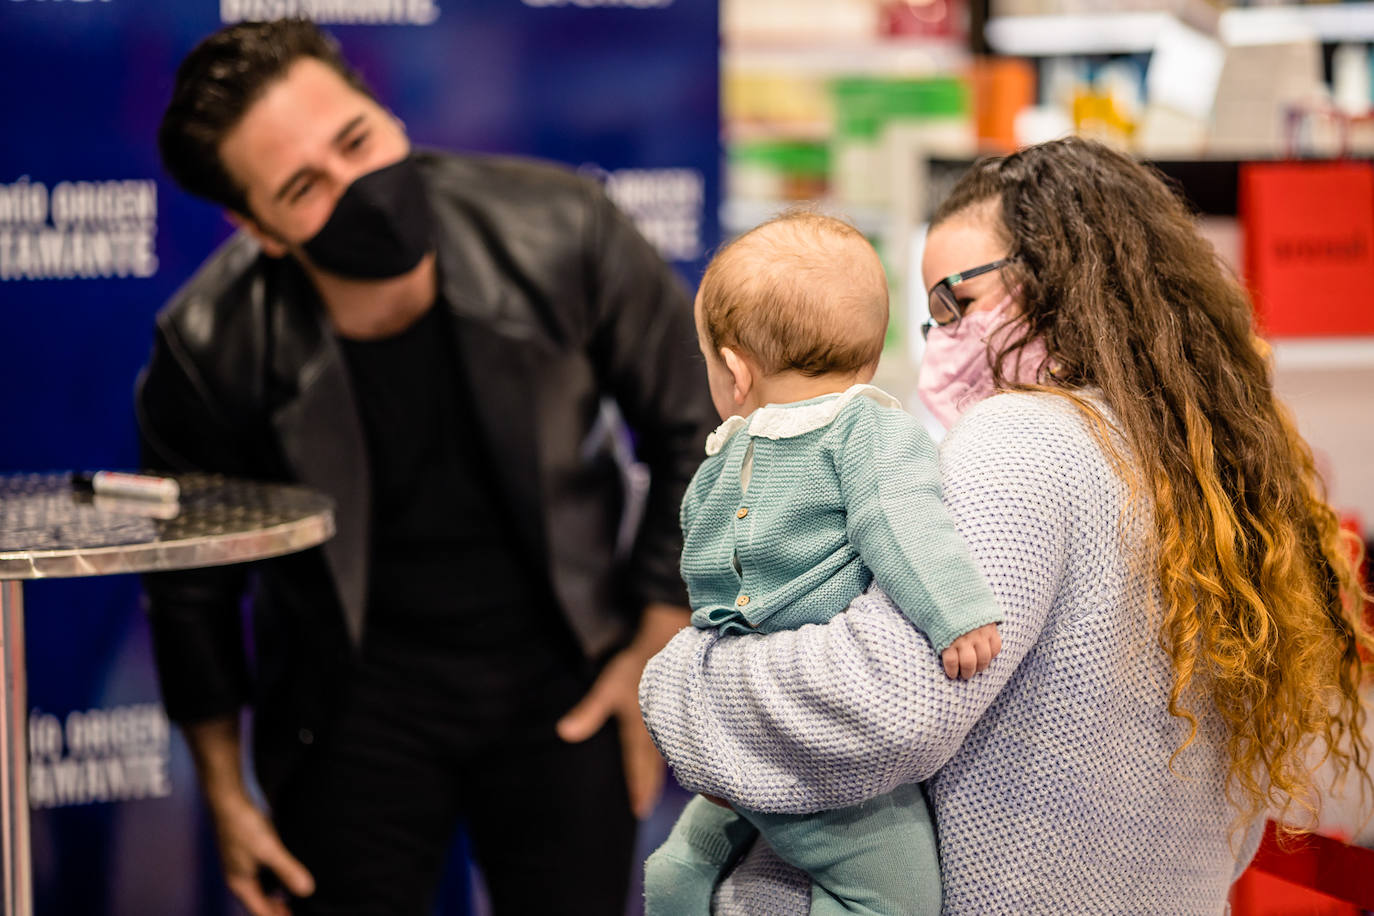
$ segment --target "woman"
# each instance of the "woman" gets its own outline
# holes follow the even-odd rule
[[[1222,913],[1230,884],[1252,856],[1266,813],[1296,821],[1317,807],[1312,744],[1369,784],[1359,699],[1362,598],[1353,549],[1322,499],[1310,452],[1275,398],[1247,297],[1198,233],[1186,208],[1151,171],[1097,144],[1069,138],[975,165],[934,217],[923,267],[934,320],[921,381],[923,399],[948,422],[960,418],[941,451],[947,505],[1004,610],[1002,653],[971,682],[946,679],[934,652],[881,593],[866,594],[829,624],[765,636],[728,638],[685,630],[649,665],[640,689],[646,723],[685,786],[759,810],[798,813],[856,804],[906,783],[925,779],[939,829],[945,913]],[[765,848],[755,847],[717,893],[718,913],[806,913],[806,884]]]

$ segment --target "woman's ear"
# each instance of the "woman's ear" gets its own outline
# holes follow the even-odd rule
[[[722,361],[732,378],[732,397],[737,407],[745,404],[754,386],[756,379],[756,373],[747,360],[739,353],[728,347],[724,347],[719,350]]]

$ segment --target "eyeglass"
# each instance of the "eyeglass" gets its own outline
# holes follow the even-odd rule
[[[923,339],[927,337],[933,326],[946,326],[956,322],[963,316],[963,309],[953,291],[953,287],[966,281],[1001,268],[1013,262],[1015,258],[1007,258],[998,260],[945,277],[936,283],[929,291],[929,306],[930,318],[920,326]]]

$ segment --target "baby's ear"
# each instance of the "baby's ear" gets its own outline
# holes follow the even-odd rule
[[[737,405],[742,405],[747,399],[752,389],[756,379],[756,372],[747,359],[743,355],[728,347],[722,347],[719,352],[723,363],[733,379],[732,396]]]

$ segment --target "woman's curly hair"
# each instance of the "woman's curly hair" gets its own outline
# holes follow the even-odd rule
[[[1047,344],[1053,378],[1041,389],[1068,396],[1102,428],[1093,400],[1100,399],[1132,461],[1123,462],[1107,438],[1099,435],[1136,491],[1151,496],[1162,602],[1158,639],[1173,663],[1169,710],[1191,726],[1177,756],[1197,737],[1199,703],[1211,702],[1226,726],[1231,798],[1246,823],[1272,810],[1285,823],[1310,822],[1320,804],[1315,768],[1325,758],[1341,777],[1353,770],[1363,790],[1372,786],[1359,689],[1367,667],[1360,653],[1373,647],[1357,570],[1364,549],[1329,507],[1310,451],[1285,408],[1276,401],[1266,348],[1255,337],[1248,294],[1200,233],[1187,206],[1155,171],[1099,144],[1069,137],[975,164],[935,214],[933,226],[977,206],[988,206],[1007,242],[1025,321],[1019,333],[991,357],[998,388],[1018,388],[1002,373],[1008,357],[1037,336]]]

